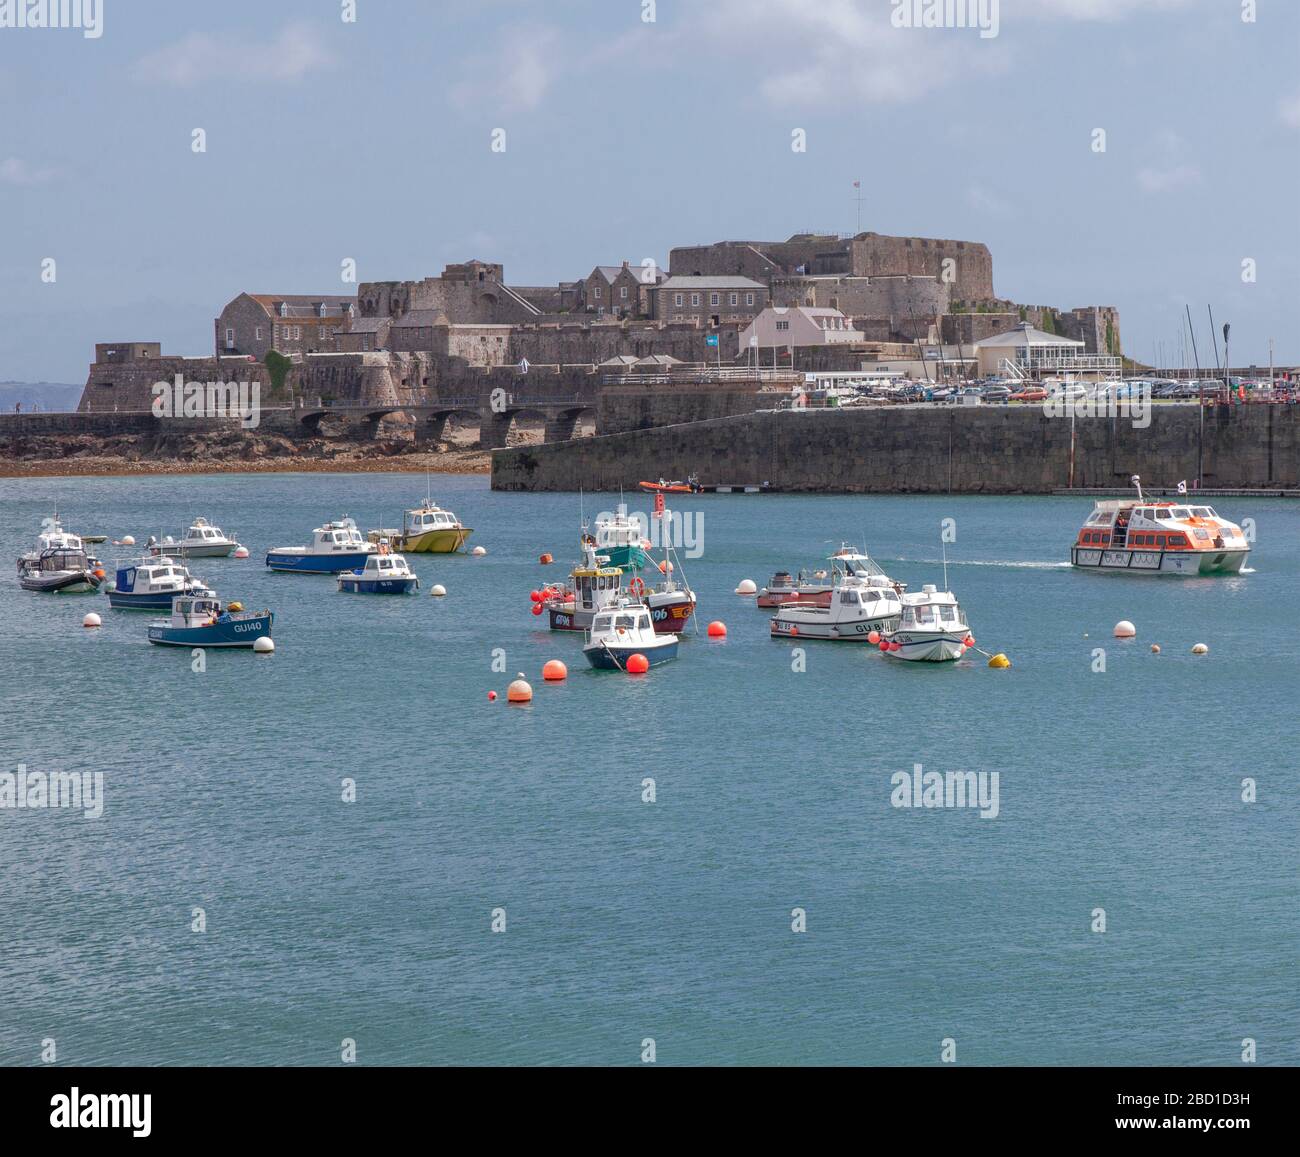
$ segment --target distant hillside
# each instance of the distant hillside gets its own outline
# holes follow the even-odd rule
[[[13,412],[16,404],[20,403],[24,412],[37,409],[44,412],[76,411],[83,387],[79,385],[47,383],[0,382],[0,412]]]

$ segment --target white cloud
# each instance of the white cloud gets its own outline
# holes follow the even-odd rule
[[[1002,217],[1007,217],[1012,214],[1013,208],[1004,198],[982,186],[977,185],[971,187],[967,194],[967,202],[974,209],[989,216]]]
[[[53,169],[42,169],[34,167],[19,157],[9,157],[0,162],[0,183],[19,186],[26,186],[39,184],[49,180],[56,174]]]
[[[225,35],[197,32],[147,55],[136,62],[133,73],[140,79],[177,87],[187,87],[213,80],[295,82],[310,72],[331,65],[333,58],[314,27],[304,24],[289,24],[272,41],[252,42]]]
[[[1017,11],[1031,14],[1041,19],[1063,19],[1081,21],[1118,21],[1150,12],[1175,10],[1189,6],[1198,0],[1007,0],[1008,16],[1014,16]]]
[[[1201,176],[1200,170],[1196,166],[1187,164],[1178,164],[1163,168],[1145,167],[1137,173],[1137,182],[1143,191],[1150,194],[1166,192],[1193,184],[1199,181]]]
[[[466,63],[462,79],[452,87],[452,99],[463,108],[481,106],[504,112],[526,111],[538,107],[544,99],[561,67],[560,39],[554,28],[519,26],[507,31],[497,52],[480,55]]]
[[[714,0],[690,35],[706,40],[708,53],[727,52],[749,61],[761,77],[760,90],[770,103],[780,106],[844,106],[846,102],[892,103],[913,100],[970,72],[1000,67],[1003,59],[996,39],[981,39],[976,30],[928,30],[891,27],[889,5],[865,5],[858,0]]]
[[[1300,92],[1280,100],[1278,109],[1279,117],[1288,127],[1300,129]]]

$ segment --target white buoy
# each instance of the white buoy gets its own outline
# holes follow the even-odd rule
[[[745,579],[740,582],[735,590],[735,593],[743,596],[756,594],[757,590],[756,584],[753,580]]]
[[[254,653],[265,654],[273,653],[275,649],[275,645],[272,639],[268,636],[261,636],[254,641],[253,647]]]
[[[135,546],[135,541],[134,537],[130,535],[126,535],[121,540],[121,545],[128,546]]]
[[[1113,630],[1114,637],[1121,638],[1130,638],[1136,636],[1136,630],[1134,624],[1127,620],[1121,620],[1115,626]]]
[[[434,584],[430,589],[430,595],[441,597],[446,595],[446,588],[441,584]]]
[[[1208,653],[1209,649],[1207,645],[1203,643],[1198,643],[1193,646],[1191,650],[1193,654],[1200,655]]]
[[[483,556],[487,554],[486,548],[479,546],[475,546],[470,552],[471,555],[476,556]]]
[[[88,612],[83,619],[83,627],[88,628],[97,628],[101,626],[102,622],[100,615],[94,612]]]
[[[237,559],[247,559],[250,555],[249,550],[240,544],[233,553],[233,557]]]

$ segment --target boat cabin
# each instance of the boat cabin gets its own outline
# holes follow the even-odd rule
[[[408,534],[441,529],[458,529],[460,525],[454,513],[434,507],[423,507],[406,512]]]
[[[163,558],[156,561],[144,560],[117,568],[115,583],[118,590],[129,593],[137,589],[163,591],[170,589],[181,589],[185,581],[191,578],[188,568],[176,564],[172,559]]]
[[[52,526],[38,536],[38,552],[49,550],[71,550],[76,551],[84,549],[82,540],[79,536],[66,532],[56,519]]]
[[[364,566],[357,573],[368,579],[388,579],[400,577],[409,577],[410,573],[409,566],[404,556],[400,554],[372,554],[367,558]]]
[[[593,620],[591,631],[593,637],[601,635],[619,635],[634,636],[640,633],[653,634],[654,630],[649,610],[642,605],[629,603],[625,601],[617,607],[600,612]]]
[[[78,549],[72,550],[59,548],[43,550],[40,555],[35,568],[43,572],[66,572],[87,571],[90,566],[89,559],[84,550]]]
[[[1210,549],[1224,547],[1224,531],[1235,535],[1236,527],[1219,517],[1212,507],[1198,504],[1156,503],[1140,503],[1129,501],[1099,502],[1079,533],[1077,545],[1099,547],[1126,547],[1169,550]]]
[[[619,568],[598,568],[577,568],[572,573],[575,609],[591,611],[603,607],[618,598],[621,590],[622,572]]]
[[[313,531],[313,552],[325,553],[336,552],[354,553],[359,551],[374,550],[376,545],[364,541],[355,525],[350,520],[329,523]]]

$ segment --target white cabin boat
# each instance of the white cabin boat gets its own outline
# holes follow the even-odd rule
[[[679,639],[677,635],[656,633],[649,609],[639,602],[625,598],[597,613],[587,634],[583,652],[591,665],[599,669],[626,669],[628,659],[635,654],[644,655],[651,667],[676,657]]]
[[[772,637],[808,638],[838,641],[867,641],[872,632],[882,632],[896,624],[902,609],[900,598],[903,585],[895,582],[867,555],[847,547],[843,547],[830,558],[836,569],[836,580],[828,601],[824,603],[804,600],[780,605],[771,621]]]
[[[273,571],[336,574],[365,567],[368,556],[379,551],[378,544],[363,540],[353,520],[345,517],[314,529],[311,545],[274,548],[266,554],[266,566]]]
[[[203,518],[197,518],[179,541],[168,534],[160,541],[150,538],[148,548],[151,554],[173,557],[228,557],[241,545],[232,538],[226,537],[219,527],[212,526]]]
[[[419,578],[410,568],[403,555],[388,552],[386,543],[381,541],[379,553],[370,555],[361,568],[339,574],[337,579],[338,589],[342,592],[376,594],[405,594],[419,589]]]
[[[959,659],[973,643],[962,609],[951,592],[939,591],[934,584],[925,584],[920,592],[902,595],[902,611],[896,627],[882,634],[880,649],[890,657],[903,660],[943,662]]]

